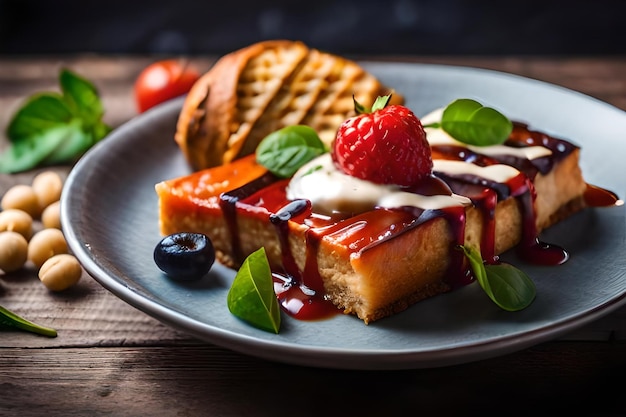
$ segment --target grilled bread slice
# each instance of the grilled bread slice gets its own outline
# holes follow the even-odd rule
[[[373,103],[378,96],[393,93],[392,89],[383,84],[355,62],[342,57],[310,48],[298,41],[272,40],[257,43],[223,56],[208,72],[201,77],[188,94],[179,117],[175,139],[193,169],[198,170],[223,164],[254,152],[259,142],[267,135],[285,126],[303,124],[314,128],[327,145],[333,140],[338,126],[346,119],[355,114],[353,98],[362,103]],[[394,93],[391,98],[393,103],[403,103],[402,96]]]

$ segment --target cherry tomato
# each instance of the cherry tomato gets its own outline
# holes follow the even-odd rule
[[[200,73],[186,61],[171,59],[154,62],[142,71],[135,82],[134,89],[137,107],[139,112],[143,112],[152,107],[163,102],[188,93],[192,86],[200,78]]]

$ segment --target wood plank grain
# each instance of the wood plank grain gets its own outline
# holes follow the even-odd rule
[[[29,348],[83,346],[139,346],[153,344],[165,344],[183,341],[192,341],[191,337],[164,324],[136,309],[110,293],[84,272],[78,285],[64,292],[58,293],[49,292],[33,274],[17,279],[12,276],[3,278],[3,290],[0,294],[0,301],[2,305],[30,320],[57,329],[58,335],[55,339],[6,328],[0,330],[0,347],[20,347]]]
[[[622,380],[626,366],[626,343],[604,343],[601,350],[590,349],[587,343],[561,343],[532,348],[514,355],[451,367],[387,372],[333,370],[282,365],[252,358],[213,346],[65,349],[0,349],[0,414],[22,416],[56,415],[71,416],[127,415],[131,416],[270,416],[293,415],[304,416],[337,415],[404,415],[411,411],[423,415],[458,415],[490,410],[509,415],[563,415],[574,412],[577,416],[592,411],[594,416],[619,415],[626,410],[626,405],[621,399]]]
[[[85,273],[77,286],[63,293],[50,293],[39,281],[34,270],[27,268],[15,274],[0,275],[0,303],[32,320],[56,328],[60,335],[54,339],[0,328],[0,415],[5,416],[238,416],[402,415],[413,413],[432,415],[471,415],[491,410],[505,415],[583,415],[606,416],[626,415],[621,381],[626,373],[626,306],[558,340],[500,357],[452,367],[398,371],[348,371],[301,367],[275,363],[231,351],[198,340],[161,323],[115,297]],[[71,57],[0,58],[0,132],[4,129],[13,111],[27,95],[46,89],[55,89],[59,67],[67,66],[92,79],[103,95],[107,121],[115,127],[136,116],[131,85],[139,71],[156,58],[146,57],[75,56]],[[391,60],[470,66],[510,72],[568,87],[626,110],[626,59],[619,57],[598,58],[480,57],[382,57]],[[0,175],[0,194],[16,183],[28,183],[39,170],[19,175]],[[208,68],[215,57],[194,59],[203,68]],[[71,167],[54,167],[63,176]],[[0,150],[7,144],[0,133]]]

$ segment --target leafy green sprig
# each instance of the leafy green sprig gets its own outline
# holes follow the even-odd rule
[[[274,132],[265,137],[260,143],[256,151],[256,158],[257,162],[279,177],[286,178],[293,176],[298,169],[311,160],[320,155],[328,151],[315,130],[309,126],[301,125],[294,125],[285,127]]]
[[[56,337],[58,333],[54,329],[39,325],[25,319],[19,316],[13,312],[1,306],[0,307],[0,326],[4,326],[16,328],[26,331],[51,337]]]
[[[59,76],[61,93],[53,92],[38,93],[28,98],[24,105],[18,110],[9,123],[6,132],[10,145],[0,156],[0,173],[15,173],[29,170],[39,166],[68,163],[76,160],[111,131],[111,127],[103,122],[104,109],[95,86],[90,82],[67,69],[62,69]]]
[[[536,294],[536,288],[533,282],[524,272],[509,264],[504,263],[485,265],[478,250],[472,247],[461,245],[460,248],[463,251],[469,262],[475,277],[480,286],[493,302],[503,309],[509,311],[519,311],[529,306],[535,298]]]
[[[438,128],[442,129],[455,139],[467,144],[477,146],[489,146],[502,144],[508,138],[512,131],[513,127],[512,122],[505,116],[493,108],[486,107],[474,100],[468,99],[457,99],[451,103],[444,109],[441,121],[425,125],[424,127]]]
[[[279,333],[281,322],[280,307],[273,286],[273,278],[264,248],[262,247],[246,258],[237,273],[227,296],[227,305],[231,313],[255,327],[270,332]]]

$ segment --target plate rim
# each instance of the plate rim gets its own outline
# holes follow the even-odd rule
[[[626,291],[612,298],[608,302],[566,320],[548,325],[520,335],[511,335],[480,343],[475,343],[457,348],[411,350],[407,349],[374,351],[365,349],[288,345],[279,341],[275,342],[256,338],[201,322],[147,298],[112,277],[96,263],[88,249],[81,242],[72,226],[70,209],[72,205],[70,198],[72,192],[62,192],[61,215],[63,227],[70,249],[78,258],[89,275],[110,292],[127,303],[166,324],[184,331],[202,340],[245,354],[270,360],[298,365],[344,369],[403,369],[437,367],[458,364],[498,356],[520,350],[557,337],[591,322],[613,311],[626,303]],[[113,130],[107,139],[100,142],[78,161],[68,175],[64,188],[70,189],[80,181],[79,174],[108,146],[107,141],[113,137],[122,137],[126,131],[130,131],[153,118],[174,112],[182,106],[184,96],[163,104],[135,117]],[[441,68],[449,70],[475,72],[479,74],[513,78],[522,81],[526,81],[579,96],[624,113],[621,109],[580,92],[539,80],[496,70],[454,65],[399,62],[358,61],[363,64],[428,67],[434,70]],[[253,348],[263,347],[260,351]]]

